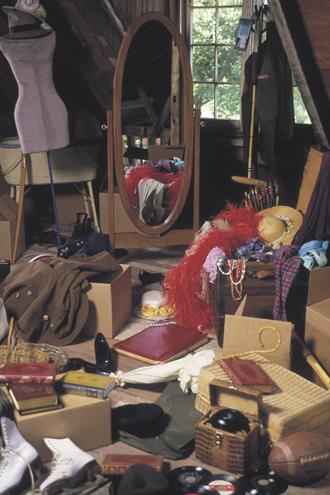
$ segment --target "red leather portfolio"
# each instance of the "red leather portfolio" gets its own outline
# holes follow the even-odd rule
[[[206,334],[194,329],[178,325],[175,323],[156,323],[153,325],[149,326],[135,335],[117,343],[113,347],[118,353],[153,364],[162,363],[179,358],[207,342],[208,338]]]

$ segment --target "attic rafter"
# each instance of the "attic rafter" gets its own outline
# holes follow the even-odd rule
[[[104,108],[111,108],[112,104],[112,88],[115,65],[115,58],[111,52],[111,43],[97,28],[91,17],[91,11],[96,14],[101,10],[95,6],[92,10],[82,0],[57,0],[57,6],[61,11],[61,15],[65,17],[70,28],[79,41],[83,52],[85,52],[85,57],[80,56],[79,65],[80,69],[95,95],[99,100]],[[95,65],[93,69],[91,62]],[[91,59],[89,62],[88,57]]]

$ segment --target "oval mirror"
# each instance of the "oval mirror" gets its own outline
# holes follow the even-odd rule
[[[122,202],[131,220],[140,231],[148,235],[159,235],[169,230],[180,215],[188,195],[192,172],[193,150],[193,128],[192,81],[189,60],[184,42],[174,23],[161,13],[151,12],[138,17],[127,31],[120,48],[115,71],[113,108],[114,158],[117,184]]]

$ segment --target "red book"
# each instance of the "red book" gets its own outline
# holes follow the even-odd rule
[[[231,379],[233,384],[241,386],[246,386],[265,393],[270,393],[275,389],[275,385],[273,381],[265,371],[261,367],[259,364],[252,360],[245,359],[241,359],[237,357],[233,357],[231,358],[224,358],[219,360],[220,365],[226,373]]]
[[[9,385],[9,394],[17,410],[21,411],[28,409],[57,405],[58,401],[58,397],[53,385],[46,383],[28,383],[24,384],[20,383],[13,383]]]
[[[6,363],[0,366],[0,383],[54,383],[56,372],[57,367],[55,363]]]
[[[151,364],[164,363],[176,359],[186,354],[208,342],[207,335],[195,329],[181,326],[175,323],[168,324],[159,322],[148,327],[136,334],[122,341],[115,343],[112,347],[119,353]]]

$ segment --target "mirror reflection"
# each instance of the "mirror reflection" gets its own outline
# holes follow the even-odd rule
[[[184,166],[184,147],[180,145],[183,128],[180,117],[181,110],[180,85],[180,66],[178,52],[169,30],[161,22],[152,21],[144,23],[133,37],[128,50],[123,73],[121,100],[121,123],[123,162],[126,192],[133,211],[144,224],[152,226],[162,224],[170,214],[176,204],[182,185]]]

